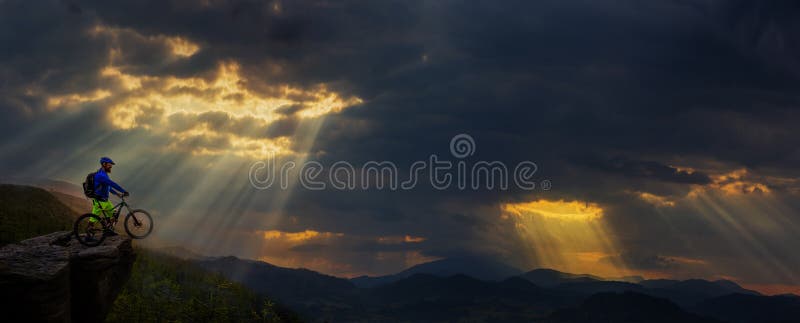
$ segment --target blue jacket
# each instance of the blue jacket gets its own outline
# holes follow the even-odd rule
[[[109,192],[116,194],[126,192],[123,188],[109,178],[108,174],[101,168],[96,173],[94,177],[94,190],[95,194],[99,200],[108,200]]]

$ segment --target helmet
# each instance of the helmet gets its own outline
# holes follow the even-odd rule
[[[104,157],[100,158],[100,164],[102,165],[104,163],[109,163],[113,165],[115,165],[115,163],[108,157]]]

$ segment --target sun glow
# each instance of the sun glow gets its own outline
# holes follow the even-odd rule
[[[408,235],[403,236],[386,236],[378,237],[377,240],[380,243],[391,244],[414,243],[418,243],[426,241],[427,239],[423,237],[414,236]]]
[[[634,195],[643,201],[648,203],[656,207],[674,207],[676,204],[676,202],[666,197],[646,192],[630,192]]]
[[[502,211],[521,217],[527,214],[535,214],[543,217],[562,220],[573,221],[588,221],[598,219],[602,217],[603,210],[597,204],[585,202],[573,201],[568,202],[561,200],[557,201],[537,200],[538,201],[519,203],[511,203],[502,205]]]
[[[277,109],[296,105],[300,107],[298,115],[304,118],[318,117],[329,113],[338,112],[347,107],[361,103],[361,99],[353,97],[345,98],[334,92],[329,91],[324,84],[311,89],[302,89],[284,85],[274,86],[269,96],[260,95],[246,88],[240,73],[240,66],[234,62],[221,63],[213,80],[198,77],[178,78],[174,77],[156,78],[126,74],[113,67],[108,67],[101,73],[112,82],[117,82],[124,88],[129,90],[146,89],[150,90],[135,96],[131,95],[113,106],[114,110],[140,111],[148,106],[163,109],[165,116],[181,112],[186,113],[201,113],[211,111],[223,111],[234,117],[253,116],[269,124],[284,117]],[[122,121],[112,117],[111,122],[120,127],[132,127]]]
[[[263,236],[265,240],[274,240],[278,239],[283,240],[290,242],[300,242],[307,241],[313,239],[318,239],[332,237],[341,237],[345,235],[343,233],[321,232],[313,230],[308,230],[297,232],[287,232],[276,230],[269,230],[263,232]]]
[[[687,196],[693,198],[705,193],[713,191],[720,192],[729,196],[740,196],[748,194],[762,194],[767,195],[772,192],[768,183],[762,181],[768,179],[783,184],[788,179],[782,178],[768,178],[756,176],[746,168],[742,168],[710,176],[711,178],[711,183],[707,185],[696,185],[693,189]]]
[[[52,110],[62,106],[72,106],[83,103],[96,101],[101,100],[107,98],[111,96],[111,92],[104,90],[96,90],[91,92],[85,93],[75,93],[66,95],[50,96],[47,101],[47,105],[48,109]]]
[[[539,200],[530,202],[501,204],[501,216],[504,220],[511,221],[518,237],[530,252],[527,256],[531,267],[543,267],[572,272],[588,272],[609,276],[622,276],[631,274],[622,263],[615,257],[619,252],[618,246],[605,221],[603,208],[599,204],[581,201],[546,200]]]

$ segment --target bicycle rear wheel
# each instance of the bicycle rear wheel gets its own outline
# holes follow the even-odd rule
[[[137,239],[142,239],[148,236],[153,231],[153,219],[147,211],[141,209],[137,209],[131,211],[126,217],[124,223],[124,227],[127,234],[131,237]]]
[[[93,247],[101,244],[105,238],[103,231],[103,226],[100,218],[94,214],[88,213],[79,217],[75,222],[73,228],[73,233],[76,239],[83,245]]]

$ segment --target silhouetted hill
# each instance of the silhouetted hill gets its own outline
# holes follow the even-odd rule
[[[640,282],[645,280],[644,277],[636,275],[630,275],[632,276],[611,277],[604,277],[604,280],[609,281],[617,281],[633,283],[640,283]]]
[[[650,295],[667,298],[683,306],[691,306],[705,299],[736,293],[760,295],[758,292],[745,289],[733,282],[726,280],[711,281],[699,279],[681,280],[661,280],[647,280],[640,282],[640,285],[649,288],[644,292]]]
[[[593,294],[605,292],[634,292],[668,299],[682,306],[690,306],[705,299],[735,293],[753,294],[758,295],[755,291],[745,289],[732,281],[724,280],[710,281],[699,279],[694,279],[682,281],[661,279],[657,280],[643,280],[637,283],[610,280],[598,276],[583,274],[571,274],[549,269],[535,269],[521,276],[539,286],[548,287],[565,292],[572,292],[588,296]]]
[[[47,191],[51,194],[57,199],[72,210],[78,216],[86,213],[90,213],[92,208],[92,202],[88,198],[84,197],[78,197],[68,194],[63,193],[58,191]]]
[[[32,178],[10,177],[0,179],[0,182],[20,186],[26,186],[40,188],[46,191],[56,197],[60,201],[72,209],[78,215],[90,212],[92,206],[91,201],[84,196],[82,187],[80,185],[65,181],[43,178]],[[75,179],[79,181],[84,179]]]
[[[605,280],[601,277],[585,274],[573,274],[557,271],[558,270],[540,268],[532,270],[521,275],[522,278],[526,279],[539,286],[550,287],[565,283],[584,282],[592,282]]]
[[[231,280],[239,282],[280,302],[316,321],[348,322],[353,321],[413,321],[418,322],[460,319],[491,322],[529,322],[535,318],[542,318],[557,307],[577,304],[579,298],[539,287],[519,277],[513,277],[500,282],[479,280],[462,274],[445,277],[429,274],[415,274],[375,288],[357,288],[347,280],[320,274],[309,270],[284,268],[257,261],[239,259],[234,257],[208,258],[194,261],[202,267],[220,273]]]
[[[680,281],[676,280],[668,280],[663,279],[659,280],[645,280],[639,283],[641,285],[650,288],[672,289],[705,295],[710,297],[724,295],[733,293],[752,294],[758,295],[759,293],[755,291],[745,289],[734,282],[727,280],[721,280],[711,281],[700,279],[692,279]]]
[[[580,306],[556,311],[541,322],[554,323],[635,323],[645,322],[652,323],[673,323],[677,322],[688,323],[714,323],[719,321],[689,313],[683,310],[678,306],[668,300],[631,292],[623,293],[599,293],[587,298]]]
[[[316,318],[325,316],[330,312],[340,311],[340,307],[348,308],[353,304],[358,304],[350,298],[356,296],[356,287],[346,279],[326,275],[306,269],[293,269],[276,266],[261,261],[247,260],[230,256],[226,257],[208,258],[193,261],[204,269],[219,273],[233,281],[241,283],[257,292],[270,297],[309,317]]]
[[[60,201],[51,193],[36,187],[7,184],[0,184],[0,245],[6,244],[41,235],[63,230],[71,230],[73,221],[77,216],[76,212]]]
[[[500,322],[527,322],[545,320],[556,322],[715,322],[715,320],[694,315],[695,304],[707,298],[739,292],[753,293],[730,281],[709,281],[697,279],[684,281],[672,280],[646,280],[640,284],[608,280],[592,275],[578,275],[541,268],[521,275],[513,275],[501,281],[479,279],[463,274],[441,275],[449,270],[467,271],[466,262],[456,261],[441,261],[416,266],[395,275],[383,276],[384,283],[371,288],[358,288],[349,281],[304,269],[283,268],[263,262],[229,257],[206,257],[189,252],[181,247],[172,247],[159,251],[184,255],[189,254],[186,259],[273,298],[314,321],[348,322],[352,321],[413,322],[448,321]],[[479,271],[486,273],[483,269],[505,267],[489,265]],[[776,305],[775,311],[787,311],[784,307]],[[410,273],[415,271],[430,271],[438,273]],[[455,270],[457,263],[464,270]]]
[[[160,252],[137,248],[138,257],[133,266],[132,275],[115,302],[108,317],[108,322],[294,322],[299,321],[297,315],[265,297],[238,283],[232,282],[218,273],[209,272],[201,268],[191,261],[170,256]]]
[[[79,183],[83,182],[84,178],[77,178],[74,183],[66,181],[54,179],[33,177],[19,177],[14,176],[10,177],[6,177],[0,178],[0,182],[5,183],[24,186],[31,186],[41,188],[49,192],[58,192],[80,198],[84,197],[82,188]],[[85,173],[88,174],[90,170]]]
[[[704,300],[691,308],[694,312],[702,314],[722,320],[736,323],[787,322],[800,322],[800,298],[794,295],[766,296],[747,294],[732,294]]]
[[[363,276],[350,279],[357,287],[375,287],[396,281],[417,274],[428,274],[440,276],[450,276],[458,274],[462,274],[484,280],[493,280],[497,281],[502,280],[511,276],[519,275],[523,271],[500,262],[478,257],[462,257],[458,258],[448,258],[425,263],[413,266],[396,274],[376,277]]]
[[[363,314],[371,320],[406,321],[424,322],[431,321],[526,322],[546,316],[554,308],[574,303],[575,300],[553,291],[541,288],[525,280],[516,277],[500,282],[479,280],[462,274],[445,277],[428,274],[415,274],[409,277],[378,287],[365,290],[364,305],[367,310]]]
[[[427,274],[415,274],[411,276],[389,284],[372,289],[371,295],[378,296],[384,301],[391,301],[412,302],[422,300],[441,299],[445,298],[450,299],[473,300],[489,297],[517,296],[528,299],[534,299],[538,296],[555,296],[543,289],[526,281],[515,278],[500,282],[485,281],[461,274],[445,277]]]
[[[632,292],[646,293],[647,290],[642,286],[637,284],[625,282],[611,281],[587,281],[583,282],[572,282],[564,283],[551,287],[563,291],[569,291],[586,295],[590,295],[605,292],[615,292],[615,293],[631,291]]]

